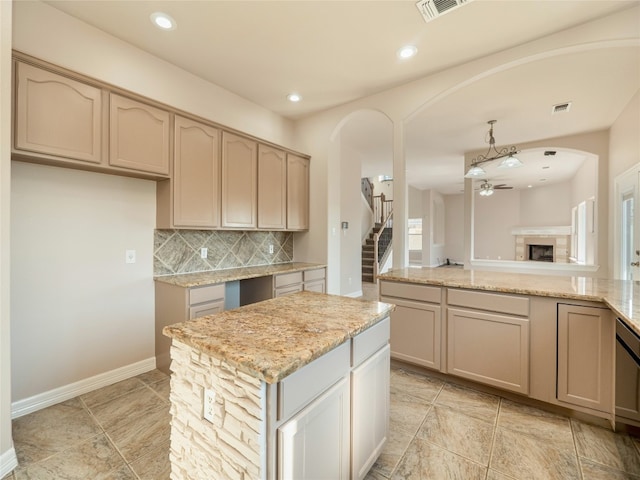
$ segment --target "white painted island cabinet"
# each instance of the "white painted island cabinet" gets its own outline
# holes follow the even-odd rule
[[[171,476],[172,480],[233,479],[292,480],[363,480],[387,441],[389,425],[389,317],[394,305],[305,291],[223,312],[213,316],[167,326],[163,333],[172,339],[171,356]]]

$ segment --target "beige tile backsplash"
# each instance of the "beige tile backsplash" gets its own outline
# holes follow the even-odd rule
[[[240,267],[266,265],[291,262],[293,258],[293,236],[292,232],[242,231],[163,230],[154,230],[154,275],[167,275],[181,273],[190,273]],[[207,248],[207,258],[203,259],[200,254],[201,248]],[[269,245],[273,245],[273,253],[269,253]]]

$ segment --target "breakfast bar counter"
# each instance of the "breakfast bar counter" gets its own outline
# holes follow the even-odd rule
[[[549,297],[600,302],[606,305],[633,330],[640,336],[640,281],[635,281],[580,277],[576,277],[467,270],[455,268],[404,268],[391,270],[380,276],[382,280],[467,289],[528,295],[542,297]]]
[[[164,334],[171,338],[171,476],[173,480],[213,478],[219,479],[332,478],[362,479],[380,454],[388,436],[390,350],[389,346],[390,314],[395,305],[306,291],[249,305],[240,308],[164,327]]]

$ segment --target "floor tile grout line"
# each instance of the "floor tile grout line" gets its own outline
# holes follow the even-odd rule
[[[497,410],[494,425],[493,433],[490,445],[489,455],[489,459],[487,467],[487,479],[489,475],[489,470],[491,467],[494,452],[495,444],[495,439],[496,439],[499,420],[502,408],[503,398],[501,397],[497,397],[499,398]]]

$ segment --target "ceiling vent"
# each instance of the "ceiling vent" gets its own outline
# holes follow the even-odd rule
[[[552,114],[567,112],[569,111],[571,106],[571,102],[567,102],[559,104],[553,105],[552,110]]]
[[[461,6],[471,0],[420,0],[415,4],[427,23],[428,22],[444,14]]]
[[[546,151],[544,151],[544,156],[554,156],[556,155],[556,151],[548,150]]]

